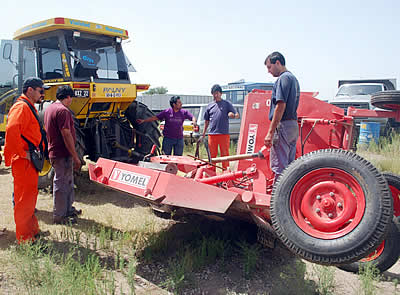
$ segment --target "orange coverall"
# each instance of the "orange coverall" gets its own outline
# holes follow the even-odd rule
[[[38,173],[31,162],[27,157],[28,145],[26,141],[22,139],[21,134],[36,146],[40,144],[41,138],[40,127],[30,108],[25,102],[21,101],[23,98],[29,102],[25,95],[22,95],[11,108],[8,115],[8,119],[6,131],[4,151],[5,165],[12,167],[12,173],[14,180],[14,199],[15,203],[14,210],[14,218],[16,226],[16,236],[18,243],[29,240],[34,241],[36,236],[39,232],[39,224],[34,212],[37,200],[38,190]]]

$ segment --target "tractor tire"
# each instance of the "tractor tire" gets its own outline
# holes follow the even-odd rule
[[[48,160],[45,160],[45,162],[43,170],[39,173],[38,182],[38,189],[45,189],[50,188],[50,190],[52,190],[53,180],[55,172],[53,168]]]
[[[161,145],[159,141],[161,134],[158,128],[158,124],[156,121],[139,124],[137,122],[138,119],[145,119],[156,115],[144,104],[140,102],[134,101],[130,105],[125,112],[126,117],[137,132],[136,137],[135,151],[140,153],[146,155],[150,153],[153,145],[156,145],[159,149]],[[136,160],[141,160],[140,158]]]
[[[396,218],[395,217],[390,225],[389,232],[385,239],[376,250],[371,253],[366,257],[358,261],[348,264],[338,266],[340,269],[351,272],[356,273],[364,266],[368,263],[372,263],[380,272],[384,272],[393,266],[397,261],[399,257],[400,253],[400,247],[397,246],[400,244],[400,232],[398,227]]]
[[[356,262],[339,266],[338,268],[355,273],[359,271],[360,267],[367,262],[372,262],[373,265],[382,272],[386,271],[396,263],[400,255],[400,247],[397,246],[400,244],[400,234],[399,221],[398,219],[400,215],[400,176],[389,172],[385,172],[381,174],[386,178],[392,195],[394,211],[394,217],[387,237],[377,249],[366,257]]]
[[[278,179],[273,188],[271,200],[271,218],[273,227],[281,241],[292,251],[305,259],[315,263],[330,265],[346,264],[356,261],[375,250],[383,240],[388,231],[393,215],[392,198],[386,180],[373,165],[356,154],[343,150],[336,149],[332,150],[321,150],[309,153],[299,158],[290,164]]]
[[[400,91],[398,90],[387,90],[389,91],[384,91],[378,92],[372,95],[371,98],[371,104],[376,107],[384,109],[393,110],[400,110]]]
[[[394,216],[396,217],[400,217],[400,176],[393,173],[387,172],[383,172],[382,174],[388,182],[389,188],[391,192],[393,200]]]

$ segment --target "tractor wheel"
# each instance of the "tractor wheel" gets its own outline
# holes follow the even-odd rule
[[[42,170],[39,174],[38,181],[38,189],[47,189],[49,186],[51,189],[53,182],[54,172],[54,168],[53,168],[48,160],[45,160],[44,165]]]
[[[399,223],[398,219],[400,215],[400,176],[387,172],[381,173],[386,179],[388,183],[390,190],[392,194],[394,211],[394,218],[392,223],[387,237],[386,238],[377,249],[366,257],[356,262],[349,264],[339,266],[341,269],[352,272],[358,272],[360,266],[368,262],[372,262],[382,273],[388,269],[396,263],[400,255],[400,247],[397,246],[400,244],[400,231],[398,223]]]
[[[400,244],[400,232],[397,224],[396,218],[394,218],[390,226],[389,232],[384,241],[380,244],[376,250],[371,253],[366,257],[356,262],[348,264],[340,265],[339,268],[343,270],[352,272],[357,273],[362,266],[369,262],[371,262],[380,272],[384,272],[394,265],[397,261],[399,257],[400,253],[400,247],[397,246]]]
[[[135,151],[145,155],[149,154],[154,143],[158,148],[161,146],[159,142],[159,138],[161,134],[158,128],[158,123],[154,122],[156,121],[139,124],[137,122],[138,119],[145,119],[156,115],[145,105],[143,103],[134,101],[128,108],[125,112],[125,115],[131,124],[137,132],[136,137]]]
[[[396,90],[387,90],[389,91],[384,91],[378,92],[372,95],[371,102],[372,105],[379,108],[391,110],[400,110],[400,91]]]
[[[372,164],[352,152],[337,149],[335,150],[320,150],[305,155],[291,163],[278,179],[274,186],[271,201],[271,216],[272,224],[277,234],[285,245],[291,250],[305,259],[317,263],[330,265],[350,263],[358,260],[377,248],[384,238],[388,230],[393,214],[392,200],[386,180]]]

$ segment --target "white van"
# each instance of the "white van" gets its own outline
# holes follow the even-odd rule
[[[185,120],[184,125],[184,135],[185,143],[194,143],[202,135],[204,127],[205,120],[204,119],[204,114],[208,105],[209,104],[184,104],[183,108],[191,113],[196,117],[198,128],[193,128],[192,122],[188,120]],[[239,104],[233,104],[234,107],[240,115],[239,119],[229,119],[229,132],[231,140],[238,140],[240,131],[241,120],[243,109],[243,105]]]

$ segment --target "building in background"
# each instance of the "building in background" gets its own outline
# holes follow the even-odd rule
[[[213,100],[213,97],[210,95],[192,95],[176,94],[172,94],[166,93],[168,94],[164,94],[142,95],[138,96],[136,100],[144,104],[155,113],[159,112],[165,109],[170,108],[170,105],[169,101],[172,96],[179,96],[183,105],[184,106],[188,104],[207,104]]]
[[[136,100],[144,104],[155,113],[159,112],[170,107],[169,101],[172,96],[180,96],[183,105],[194,104],[207,104],[214,100],[211,95],[196,95],[174,94],[167,93],[165,94],[155,94],[149,95],[143,94],[138,96]],[[245,82],[245,80],[240,80],[238,81],[229,83],[226,85],[221,85],[223,92],[222,98],[231,101],[231,103],[243,105],[245,96],[254,89],[269,90],[273,90],[273,83],[267,83]]]
[[[254,89],[268,90],[272,90],[274,83],[270,82],[259,82],[261,83],[253,82],[247,82],[243,79],[238,81],[229,83],[226,85],[221,85],[223,93],[222,98],[229,100],[234,104],[244,104],[244,99],[246,95]]]

